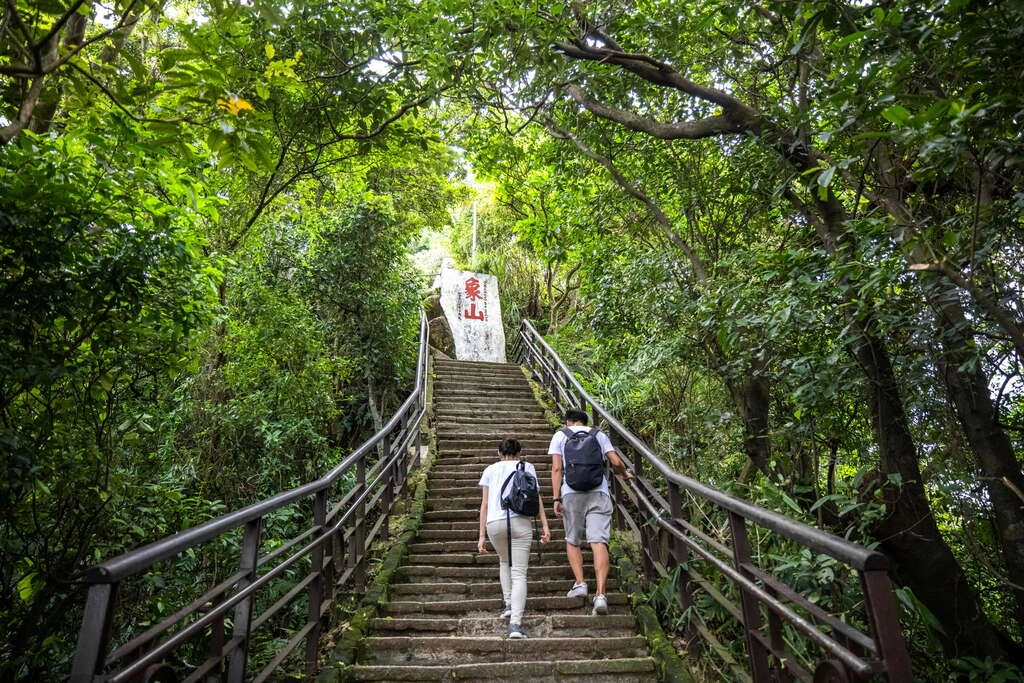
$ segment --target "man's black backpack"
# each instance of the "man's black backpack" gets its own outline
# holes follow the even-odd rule
[[[566,437],[563,447],[564,474],[566,483],[575,491],[588,491],[598,488],[604,480],[605,468],[605,460],[598,438],[599,431],[595,426],[586,431],[577,431],[570,427],[566,427],[561,430]]]
[[[539,513],[539,484],[536,478],[525,469],[525,462],[520,461],[502,485],[500,502],[503,509],[509,510],[520,515],[535,516]]]
[[[509,566],[512,567],[512,549],[511,512],[526,516],[536,516],[540,512],[539,489],[539,483],[535,477],[525,469],[525,461],[520,461],[503,483],[499,495],[502,509],[506,510],[508,553]]]

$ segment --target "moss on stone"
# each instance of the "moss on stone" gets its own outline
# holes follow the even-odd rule
[[[657,615],[651,607],[641,601],[643,579],[636,567],[635,557],[639,551],[635,539],[618,531],[613,533],[609,547],[610,554],[617,569],[621,589],[630,596],[631,607],[648,647],[649,653],[656,663],[659,679],[662,683],[695,683],[696,680],[686,662],[680,655],[671,639],[663,630]]]

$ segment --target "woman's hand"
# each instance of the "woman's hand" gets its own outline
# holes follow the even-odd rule
[[[479,538],[478,541],[477,549],[479,553],[486,554],[487,550],[486,549],[486,540],[483,538]]]
[[[546,543],[550,541],[551,536],[549,527],[545,523],[542,528],[540,539],[542,543]]]

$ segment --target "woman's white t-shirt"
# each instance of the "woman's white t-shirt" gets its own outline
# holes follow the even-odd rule
[[[506,518],[506,510],[501,507],[500,499],[504,482],[517,467],[519,460],[501,460],[488,466],[481,475],[479,486],[487,486],[488,501],[487,522]],[[536,469],[532,463],[525,462],[525,470],[536,478]],[[514,517],[519,515],[513,511],[508,511]]]

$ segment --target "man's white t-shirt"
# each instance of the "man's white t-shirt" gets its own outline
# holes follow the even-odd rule
[[[508,511],[513,517],[520,515],[512,510],[507,511],[501,507],[500,501],[503,485],[508,477],[517,467],[519,460],[503,460],[490,464],[482,474],[478,485],[488,487],[488,503],[487,522],[505,518]],[[525,470],[537,478],[536,469],[532,463],[525,462]]]
[[[550,455],[558,454],[563,456],[563,449],[564,443],[567,437],[560,428],[553,436],[550,443],[548,451]],[[599,430],[597,434],[597,438],[602,453],[606,454],[610,451],[614,450],[609,438],[604,432]],[[564,459],[563,461],[563,479],[559,496],[564,496],[568,493],[572,493],[577,492],[566,483],[564,475]],[[606,473],[600,486],[592,490],[595,491],[602,491],[610,496],[608,478]],[[579,425],[570,427],[575,433],[588,432],[592,427]]]

